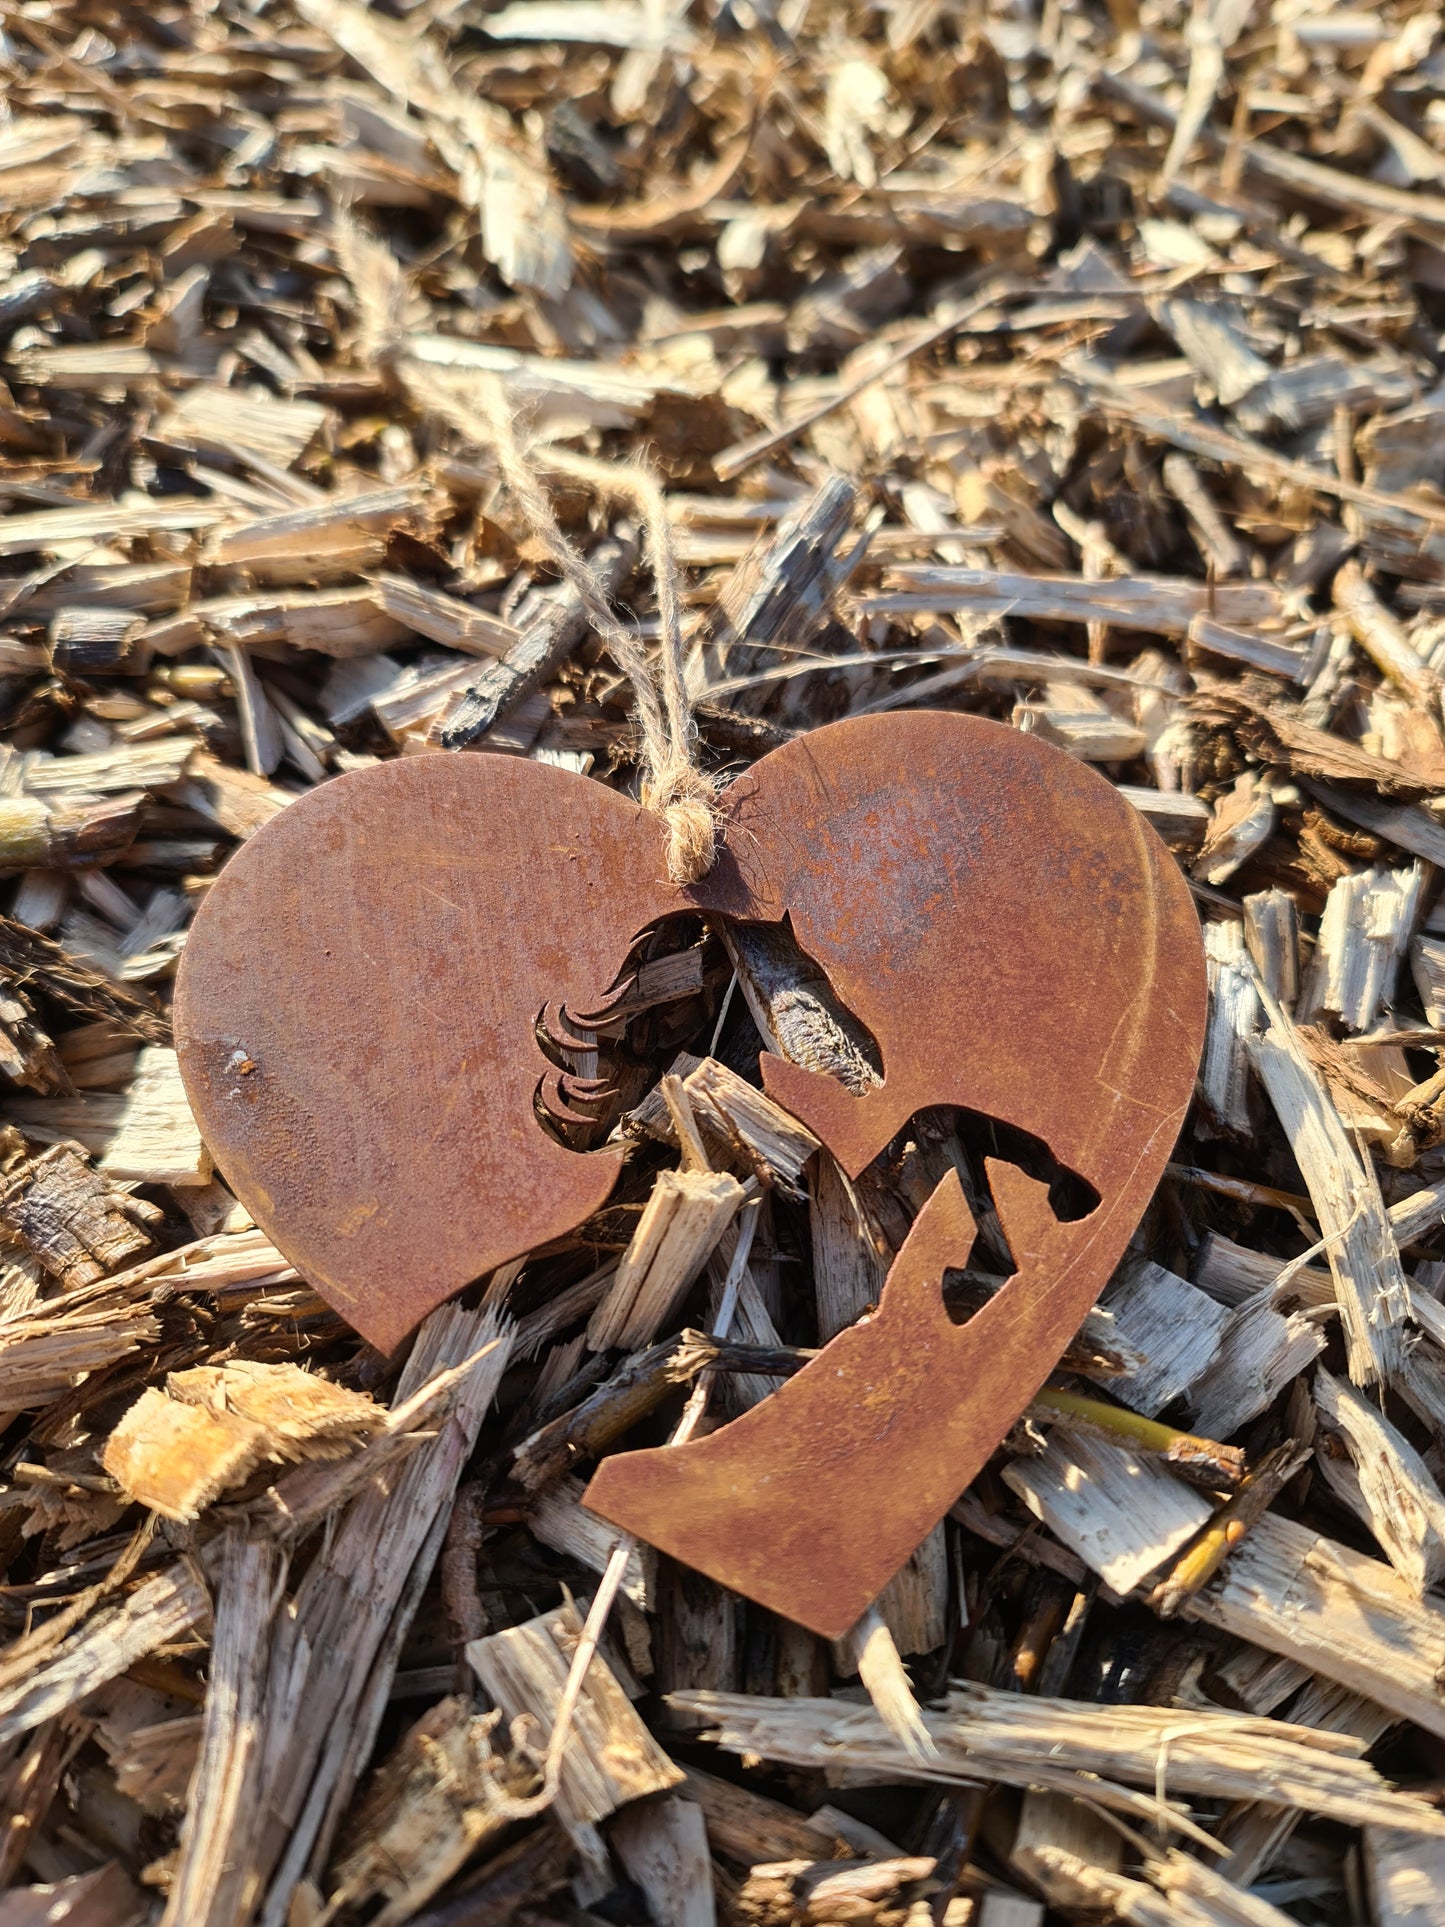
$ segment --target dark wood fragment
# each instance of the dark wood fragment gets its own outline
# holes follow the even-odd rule
[[[105,1018],[149,1043],[170,1044],[170,1021],[147,1002],[88,967],[58,943],[6,917],[0,915],[0,974],[30,990],[38,990],[69,1010],[91,1019]]]
[[[7,1174],[0,1190],[0,1221],[35,1253],[44,1267],[68,1289],[89,1284],[126,1264],[150,1248],[152,1241],[141,1222],[163,1216],[157,1209],[113,1187],[93,1169],[77,1146],[57,1143]]]
[[[576,590],[565,583],[541,595],[525,624],[524,636],[504,657],[481,670],[476,680],[456,697],[433,728],[432,736],[441,749],[462,749],[476,743],[515,710],[524,699],[554,676],[588,631],[588,618]],[[609,593],[616,592],[636,564],[637,543],[632,535],[619,532],[599,543],[589,559],[595,574]]]

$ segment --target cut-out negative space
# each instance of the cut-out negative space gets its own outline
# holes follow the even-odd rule
[[[490,1268],[573,1229],[605,1201],[621,1160],[612,1150],[579,1155],[546,1134],[533,1104],[551,1065],[535,1033],[539,1011],[597,1011],[640,931],[671,913],[790,926],[837,996],[877,1043],[884,1078],[862,1096],[769,1054],[763,1083],[856,1176],[918,1110],[953,1105],[1041,1143],[1099,1199],[1085,1217],[1060,1221],[1042,1184],[1003,1164],[989,1172],[1019,1270],[988,1308],[959,1328],[942,1311],[941,1276],[973,1231],[960,1192],[945,1185],[916,1223],[874,1320],[837,1338],[785,1390],[823,1419],[841,1355],[869,1388],[858,1450],[883,1484],[854,1478],[846,1451],[810,1467],[815,1518],[834,1522],[781,1592],[742,1547],[743,1476],[734,1467],[706,1482],[703,1440],[667,1456],[627,1453],[606,1462],[587,1498],[606,1517],[826,1634],[842,1632],[880,1560],[838,1528],[846,1518],[879,1517],[922,1481],[938,1517],[1027,1404],[1116,1264],[1172,1148],[1192,1087],[1205,1014],[1200,936],[1186,887],[1156,837],[1102,778],[1044,742],[971,717],[917,713],[833,724],[767,755],[722,796],[724,853],[702,884],[680,889],[664,881],[662,825],[626,799],[573,774],[507,757],[427,755],[338,778],[299,800],[241,850],[212,889],[192,929],[177,986],[177,1032],[186,1084],[216,1161],[260,1224],[321,1292],[377,1344],[390,1348],[434,1305]],[[747,1511],[747,1533],[777,1551],[798,1492],[770,1475],[767,1509]],[[929,1337],[926,1370],[908,1370],[910,1332]],[[671,1494],[693,1480],[685,1532]],[[879,1425],[899,1450],[863,1451]],[[839,1397],[838,1423],[861,1407]]]

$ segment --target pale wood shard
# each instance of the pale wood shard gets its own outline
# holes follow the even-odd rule
[[[1392,1004],[1399,967],[1408,948],[1419,908],[1423,877],[1420,863],[1394,873],[1380,866],[1339,880],[1332,889],[1321,923],[1314,964],[1300,1012],[1301,1021],[1308,1021],[1322,1009],[1337,1013],[1348,1028],[1365,1032],[1375,1023],[1383,1007]]]
[[[1428,1236],[1440,1224],[1445,1224],[1445,1179],[1421,1189],[1389,1207],[1389,1223],[1395,1234],[1395,1242],[1403,1250]]]
[[[1386,676],[1398,683],[1411,702],[1425,711],[1439,713],[1441,689],[1439,676],[1429,668],[1411,645],[1403,627],[1377,597],[1356,561],[1347,561],[1335,576],[1333,591],[1335,606],[1341,611],[1358,641]]]
[[[1268,1028],[1250,1042],[1251,1060],[1268,1094],[1310,1190],[1326,1245],[1347,1340],[1350,1376],[1360,1385],[1390,1379],[1403,1362],[1402,1328],[1407,1306],[1406,1286],[1393,1229],[1383,1207],[1376,1176],[1347,1137],[1331,1099],[1308,1062],[1291,1019],[1276,1004],[1268,1009]]]
[[[151,742],[124,744],[73,756],[37,758],[24,772],[24,792],[39,798],[102,795],[161,789],[180,780],[195,749],[194,738],[180,735]]]
[[[800,1923],[800,1927],[822,1927],[822,1923],[840,1919],[873,1918],[885,1908],[891,1917],[901,1915],[915,1896],[922,1897],[937,1863],[932,1857],[907,1856],[881,1861],[811,1861],[799,1859],[753,1865],[736,1902],[742,1919],[761,1922],[781,1918]]]
[[[144,629],[143,641],[162,656],[178,656],[203,645],[216,644],[243,649],[280,641],[336,659],[369,656],[410,638],[410,625],[387,606],[386,596],[378,589],[349,587],[327,590],[295,589],[207,599],[195,602],[176,615],[153,621]]]
[[[1119,1835],[1096,1811],[1053,1793],[1031,1791],[1024,1794],[1009,1860],[1010,1866],[1031,1883],[1049,1891],[1049,1872],[1053,1856],[1063,1851],[1107,1874],[1118,1874],[1124,1855]]]
[[[200,1367],[170,1375],[164,1389],[149,1388],[112,1431],[100,1461],[128,1496],[176,1521],[194,1519],[223,1491],[242,1483],[260,1463],[342,1455],[384,1426],[384,1413],[370,1399],[289,1365],[237,1361],[221,1367]]]
[[[207,559],[216,566],[244,565],[260,579],[276,583],[312,578],[321,573],[373,568],[383,560],[385,537],[395,529],[420,525],[426,513],[426,499],[414,484],[339,498],[330,498],[313,507],[253,518],[221,531],[212,539]]]
[[[1041,1842],[1030,1854],[1028,1864],[1032,1876],[1051,1902],[1062,1909],[1107,1910],[1113,1917],[1144,1927],[1286,1927],[1291,1917],[1262,1898],[1241,1892],[1200,1860],[1174,1849],[1166,1858],[1149,1855],[1143,1864],[1148,1881],[1130,1877],[1062,1845]]]
[[[1445,1578],[1445,1499],[1417,1450],[1353,1388],[1321,1369],[1315,1373],[1314,1390],[1318,1411],[1333,1435],[1342,1442],[1353,1466],[1360,1503],[1358,1507],[1390,1562],[1420,1597]],[[1331,1462],[1321,1454],[1322,1469]]]
[[[1254,771],[1245,770],[1237,780],[1234,788],[1219,799],[1199,853],[1191,866],[1192,875],[1213,887],[1225,882],[1267,843],[1276,828],[1277,810],[1273,787],[1268,778],[1258,780]]]
[[[1270,1682],[1256,1710],[1273,1710],[1288,1701],[1291,1723],[1347,1733],[1371,1747],[1380,1741],[1395,1723],[1389,1713],[1367,1700],[1286,1661],[1272,1660],[1245,1647],[1235,1668],[1237,1675],[1251,1660],[1262,1663],[1264,1678]],[[1261,1800],[1236,1811],[1221,1831],[1222,1842],[1230,1849],[1218,1870],[1239,1887],[1256,1884],[1303,1818],[1297,1811]],[[1424,1841],[1418,1841],[1422,1854],[1428,1850]],[[1241,1697],[1250,1698],[1248,1686]]]
[[[595,1858],[601,1847],[596,1824],[632,1800],[680,1787],[685,1777],[650,1736],[604,1659],[599,1656],[589,1669],[564,1750],[556,1812],[586,1858]],[[570,1605],[470,1644],[466,1655],[487,1693],[509,1721],[528,1715],[548,1735],[583,1621]]]
[[[255,1898],[250,1852],[261,1817],[256,1804],[260,1792],[269,1642],[288,1567],[282,1549],[233,1527],[225,1536],[219,1561],[211,1677],[205,1705],[200,1745],[190,1782],[175,1869],[163,1918],[164,1927],[236,1927],[251,1911]]]
[[[1410,946],[1411,971],[1428,1021],[1439,1029],[1445,1016],[1445,942],[1439,938],[1420,934],[1413,939]]]
[[[714,1058],[705,1058],[684,1078],[687,1095],[705,1142],[721,1144],[763,1181],[795,1196],[801,1195],[803,1174],[819,1143],[812,1133],[763,1093]]]
[[[107,1303],[71,1309],[50,1304],[43,1311],[26,1307],[0,1321],[0,1411],[15,1412],[39,1409],[60,1399],[90,1376],[148,1345],[159,1336],[160,1325],[152,1310],[117,1299]]]
[[[232,645],[216,645],[215,656],[226,670],[235,692],[246,765],[253,775],[269,777],[281,763],[287,750],[279,718],[270,701],[248,653]]]
[[[1185,1401],[1194,1429],[1212,1437],[1227,1438],[1269,1406],[1285,1386],[1325,1349],[1326,1335],[1317,1322],[1301,1312],[1280,1313],[1265,1297],[1244,1301],[1227,1320],[1212,1367],[1189,1390]]]
[[[114,1135],[110,1139],[99,1162],[99,1170],[112,1179],[185,1187],[201,1187],[211,1181],[213,1166],[190,1108],[181,1080],[175,1050],[147,1045],[139,1055]]]
[[[582,1505],[583,1481],[569,1478],[549,1488],[528,1510],[533,1535],[554,1550],[599,1574],[605,1569],[618,1531]],[[649,1548],[638,1546],[630,1553],[622,1584],[623,1594],[639,1611],[656,1610],[657,1555]]]
[[[1120,783],[1117,788],[1146,819],[1166,843],[1172,845],[1193,845],[1203,838],[1211,816],[1209,805],[1197,795],[1175,791],[1158,791]]]
[[[1057,1433],[1037,1458],[1013,1460],[1003,1477],[1034,1514],[1118,1594],[1128,1593],[1191,1538],[1210,1516],[1211,1506],[1202,1494],[1186,1486],[1148,1458],[1127,1449],[1080,1436],[1065,1439]]]
[[[167,790],[171,799],[211,820],[230,835],[244,840],[255,833],[295,799],[293,794],[253,773],[227,765],[197,749],[187,760],[184,776]]]
[[[1260,1520],[1236,1549],[1215,1584],[1189,1601],[1188,1615],[1300,1663],[1435,1733],[1445,1732],[1445,1700],[1437,1677],[1441,1639],[1445,1637],[1445,1612],[1416,1598],[1392,1568],[1316,1533],[1305,1526],[1272,1513]]]
[[[1437,1927],[1441,1917],[1441,1896],[1445,1889],[1445,1850],[1389,1828],[1369,1827],[1363,1831],[1364,1860],[1375,1927]]]
[[[1013,720],[1017,728],[1038,735],[1088,762],[1128,762],[1143,753],[1147,740],[1143,731],[1127,717],[1119,715],[1094,692],[1062,681],[1054,686],[1047,701],[1026,701],[1015,706]]]
[[[879,1299],[887,1270],[866,1227],[856,1193],[832,1155],[824,1151],[815,1159],[809,1194],[809,1216],[819,1336],[824,1343],[848,1326]]]
[[[57,1641],[22,1641],[0,1653],[0,1743],[30,1730],[72,1706],[159,1647],[180,1639],[207,1618],[211,1603],[203,1579],[191,1564],[179,1561],[144,1582],[118,1603],[100,1604],[80,1628]]]
[[[667,1922],[670,1927],[711,1927],[716,1919],[714,1885],[704,1810],[685,1797],[669,1795],[659,1800],[632,1804],[617,1815],[609,1831],[612,1848],[627,1874],[643,1894],[654,1922]]]
[[[1183,637],[1196,617],[1207,613],[1229,626],[1247,627],[1280,617],[1283,607],[1274,591],[1261,585],[1218,584],[1211,595],[1202,585],[1183,579],[1136,577],[1095,582],[1082,577],[1016,574],[1005,571],[920,565],[893,569],[891,589],[857,598],[862,615],[941,613],[981,616],[1011,615],[1053,622],[1101,622],[1113,627]]]
[[[949,1581],[947,1538],[941,1525],[934,1529],[886,1585],[875,1604],[900,1656],[931,1653],[943,1645],[948,1633]]]
[[[179,450],[205,457],[224,456],[237,449],[262,457],[273,469],[292,469],[328,421],[328,410],[316,402],[278,396],[259,386],[243,389],[206,384],[198,385],[177,398],[150,428],[151,437]]]
[[[257,1892],[265,1891],[262,1921],[284,1922],[299,1882],[318,1877],[312,1854],[324,1861],[376,1738],[405,1635],[445,1536],[453,1494],[506,1367],[511,1335],[495,1313],[450,1306],[431,1314],[418,1333],[395,1395],[395,1408],[403,1408],[446,1372],[455,1374],[450,1409],[431,1437],[412,1449],[389,1474],[380,1465],[358,1491],[352,1481],[367,1470],[365,1452],[343,1466],[337,1490],[351,1500],[320,1556],[308,1569],[272,1642],[257,1797],[263,1814],[252,1858]],[[290,1477],[316,1484],[332,1471],[308,1465]],[[310,1715],[302,1728],[291,1717],[304,1685]]]
[[[40,510],[30,515],[7,515],[0,537],[0,558],[30,553],[57,554],[78,543],[87,545],[156,532],[206,530],[226,521],[230,512],[224,503],[184,498],[175,502],[135,502],[121,508],[112,502],[78,508]]]
[[[1110,1379],[1110,1389],[1123,1403],[1151,1418],[1211,1371],[1229,1325],[1228,1314],[1202,1291],[1147,1259],[1126,1260],[1102,1301],[1114,1320],[1120,1342],[1134,1356],[1125,1372]]]
[[[487,611],[435,590],[427,589],[405,577],[381,573],[372,584],[379,608],[398,624],[402,635],[410,632],[465,654],[486,657],[502,657],[519,643],[522,633],[514,623],[506,622]],[[367,648],[357,648],[355,654],[371,653]]]
[[[839,1671],[856,1672],[874,1708],[890,1734],[902,1744],[911,1759],[926,1765],[934,1752],[913,1689],[891,1631],[876,1601],[866,1609],[837,1648],[844,1656],[839,1662]]]
[[[608,1290],[588,1324],[588,1344],[594,1350],[645,1345],[674,1317],[685,1295],[743,1201],[743,1186],[726,1172],[665,1171],[659,1174],[632,1238]]]
[[[1233,920],[1212,919],[1204,925],[1204,943],[1209,991],[1209,1012],[1200,1078],[1201,1090],[1218,1119],[1232,1128],[1243,1132],[1249,1128],[1250,1118],[1247,1102],[1249,1068],[1248,1043],[1261,1013],[1257,985],[1249,962],[1242,927]]]
[[[158,1690],[121,1678],[92,1698],[89,1710],[101,1714],[94,1735],[114,1769],[117,1789],[155,1818],[172,1818],[184,1809],[187,1789],[195,1767],[202,1723],[201,1717]]]
[[[1215,657],[1276,676],[1292,683],[1304,680],[1309,658],[1300,647],[1226,625],[1201,614],[1191,621],[1188,633],[1191,659]]]
[[[1284,890],[1274,889],[1245,897],[1243,902],[1245,942],[1261,982],[1276,1002],[1293,1012],[1299,989],[1299,914],[1294,898]]]
[[[459,197],[480,215],[485,252],[508,282],[553,298],[566,293],[573,273],[565,211],[550,187],[545,161],[531,140],[504,111],[455,85],[434,50],[404,34],[351,0],[303,0],[298,10],[399,101],[407,102],[423,115],[432,138],[457,175]]]

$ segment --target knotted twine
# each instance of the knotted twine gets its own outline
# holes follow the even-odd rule
[[[678,573],[664,497],[656,478],[641,463],[611,464],[550,447],[537,452],[547,467],[630,504],[639,517],[656,590],[660,631],[660,677],[655,681],[639,636],[617,617],[596,574],[561,529],[534,467],[519,449],[503,385],[497,377],[485,377],[479,396],[502,475],[534,533],[545,543],[550,559],[577,593],[596,631],[633,688],[642,736],[646,770],[641,789],[642,804],[663,817],[668,827],[667,870],[672,883],[699,882],[711,869],[715,856],[715,785],[696,765],[697,733],[685,680]]]
[[[667,826],[666,872],[674,884],[698,883],[709,872],[716,856],[716,787],[697,765],[697,732],[685,681],[678,572],[663,492],[655,476],[640,462],[612,464],[546,445],[523,452],[504,384],[495,374],[468,375],[468,401],[407,350],[407,288],[394,255],[340,212],[332,225],[336,256],[356,295],[359,322],[358,355],[393,374],[421,411],[444,421],[477,449],[489,449],[530,530],[577,596],[592,627],[633,688],[645,765],[640,798]],[[659,673],[655,677],[639,635],[618,616],[597,573],[563,531],[540,479],[540,467],[581,482],[603,496],[627,503],[642,523],[645,548],[656,588],[660,630]]]

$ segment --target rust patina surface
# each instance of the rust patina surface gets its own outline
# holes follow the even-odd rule
[[[841,1635],[952,1502],[1030,1401],[1116,1264],[1166,1163],[1192,1090],[1205,1018],[1199,929],[1183,878],[1144,821],[1096,773],[1039,740],[976,718],[923,712],[827,726],[766,756],[724,794],[725,853],[703,885],[681,891],[663,881],[661,827],[630,801],[570,773],[500,756],[418,756],[334,780],[299,801],[241,850],[209,894],[186,948],[175,1008],[183,1072],[208,1144],[239,1196],[290,1259],[367,1337],[387,1348],[461,1285],[581,1223],[611,1191],[621,1154],[569,1152],[537,1122],[535,1100],[586,1102],[557,1075],[535,1036],[542,1011],[598,1009],[639,932],[669,912],[790,923],[799,942],[879,1045],[884,1080],[865,1095],[766,1055],[763,1082],[856,1176],[920,1108],[958,1105],[1030,1134],[1099,1196],[1088,1216],[1061,1223],[1042,1184],[993,1159],[987,1173],[1017,1272],[980,1314],[956,1327],[942,1306],[942,1272],[966,1262],[974,1227],[956,1180],[939,1186],[897,1257],[875,1314],[838,1338],[777,1394],[709,1439],[607,1459],[586,1497],[604,1517],[821,1634]]]

